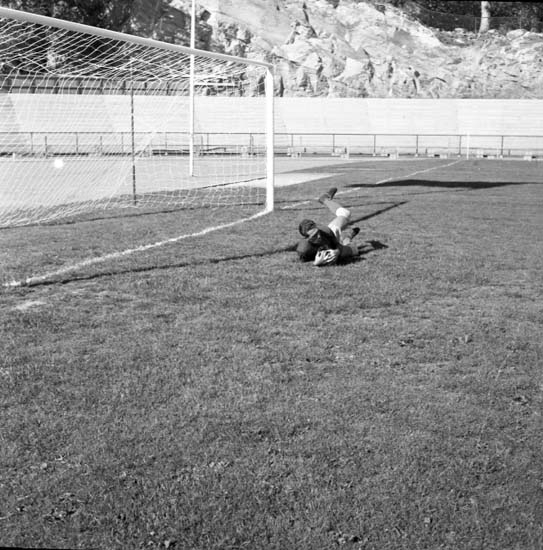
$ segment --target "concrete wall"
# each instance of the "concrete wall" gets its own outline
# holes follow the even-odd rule
[[[275,102],[275,117],[276,143],[278,147],[322,147],[328,150],[333,146],[384,150],[396,147],[408,149],[416,146],[424,150],[433,147],[455,149],[470,147],[543,149],[543,100],[523,100],[337,99],[315,98],[277,98]],[[0,96],[0,148],[5,150],[11,144],[20,148],[22,143],[28,144],[30,137],[15,136],[14,130],[23,134],[40,133],[33,137],[35,147],[43,147],[43,133],[50,133],[48,145],[65,143],[64,147],[72,147],[75,133],[103,133],[102,142],[109,140],[119,143],[118,133],[131,133],[131,98],[127,95],[101,95],[5,94]],[[208,97],[196,98],[196,132],[201,132],[200,143],[248,143],[250,133],[255,144],[261,143],[265,121],[264,98]],[[176,145],[185,146],[189,128],[188,97],[162,96],[158,97],[134,96],[134,127],[137,132],[178,133]],[[79,146],[91,141],[97,146],[97,136],[78,136]],[[477,134],[494,138],[476,138]],[[238,133],[239,137],[221,135]]]

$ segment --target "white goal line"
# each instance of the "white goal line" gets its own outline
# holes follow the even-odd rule
[[[182,235],[157,242],[121,251],[115,252],[92,258],[67,266],[57,270],[48,272],[42,275],[29,277],[24,280],[18,281],[12,281],[3,285],[5,287],[19,287],[36,285],[77,270],[110,260],[113,260],[167,245],[178,242],[185,239],[202,236],[211,232],[231,227],[246,222],[251,221],[269,213],[269,210],[265,210],[246,218],[240,219],[235,221],[207,228],[201,231]]]

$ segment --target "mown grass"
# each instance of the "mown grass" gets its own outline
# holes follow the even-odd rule
[[[2,295],[0,377],[1,406],[0,542],[5,545],[63,548],[324,549],[339,547],[373,549],[537,549],[543,540],[542,351],[543,184],[507,184],[509,166],[489,162],[482,176],[459,166],[453,187],[446,177],[367,187],[376,174],[351,172],[311,184],[279,190],[276,213],[218,234],[182,242],[51,285],[17,289]],[[283,208],[318,194],[337,181],[342,198],[362,228],[361,238],[376,238],[389,245],[347,265],[322,270],[298,262],[291,250],[298,221],[304,217],[329,218],[318,202]],[[403,174],[417,170],[410,164]]]

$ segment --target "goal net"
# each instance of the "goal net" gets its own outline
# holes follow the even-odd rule
[[[214,224],[213,208],[233,207],[240,217],[273,209],[273,82],[270,64],[205,52],[0,7],[0,228],[88,217],[107,209],[151,210],[204,208],[210,225]]]

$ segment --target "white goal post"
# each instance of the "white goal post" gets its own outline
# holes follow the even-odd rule
[[[274,210],[274,102],[272,65],[264,62],[209,52],[0,7],[0,228],[62,220],[102,208],[182,208],[244,206],[262,214]]]

